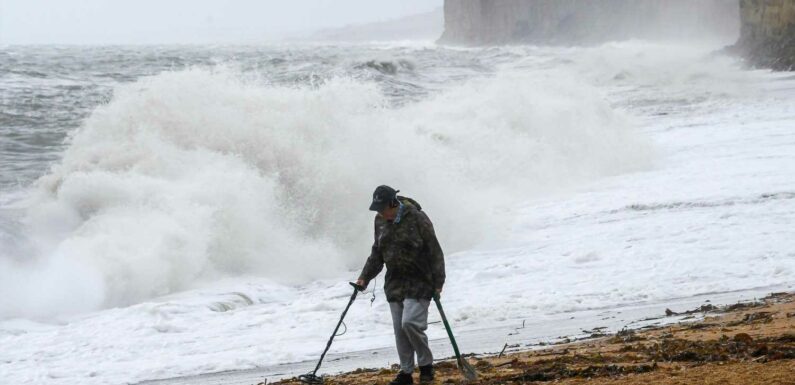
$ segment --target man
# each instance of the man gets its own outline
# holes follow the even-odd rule
[[[433,225],[418,203],[412,199],[396,195],[398,191],[382,184],[375,189],[370,210],[377,212],[375,220],[374,243],[357,283],[364,287],[379,274],[385,264],[387,269],[384,286],[385,295],[390,306],[398,354],[400,361],[400,372],[390,385],[400,385],[413,384],[414,358],[415,352],[420,370],[420,383],[428,383],[434,380],[433,359],[425,332],[427,326],[428,308],[433,295],[441,293],[445,278],[445,270],[443,253],[435,235]]]

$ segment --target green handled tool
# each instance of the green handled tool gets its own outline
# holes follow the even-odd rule
[[[477,372],[467,361],[462,358],[449,323],[446,317],[441,304],[439,294],[435,293],[433,297],[451,342],[456,356],[458,367],[468,382],[477,380]]]

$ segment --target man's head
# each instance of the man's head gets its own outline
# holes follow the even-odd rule
[[[381,185],[376,188],[373,194],[373,198],[369,210],[378,212],[388,220],[393,220],[396,215],[399,204],[397,197],[399,191],[385,185]]]

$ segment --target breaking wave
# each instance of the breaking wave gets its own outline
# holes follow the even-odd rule
[[[507,215],[518,203],[596,178],[649,167],[649,144],[634,131],[630,120],[610,107],[596,90],[566,76],[552,78],[513,73],[467,82],[428,99],[399,107],[391,107],[375,83],[336,78],[316,87],[267,86],[244,81],[238,74],[224,70],[195,69],[156,75],[118,88],[109,104],[98,107],[73,136],[61,162],[35,184],[35,193],[26,203],[23,232],[34,250],[29,258],[0,258],[0,287],[14,294],[0,300],[0,316],[43,316],[127,305],[229,275],[259,275],[290,284],[360,268],[371,244],[372,214],[366,210],[373,187],[388,183],[420,201],[433,220],[447,253],[490,237],[510,225]]]

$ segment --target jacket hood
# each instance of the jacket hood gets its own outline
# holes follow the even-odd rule
[[[405,205],[413,206],[413,207],[421,211],[422,209],[421,205],[418,202],[411,198],[403,196],[397,196],[398,200]]]

